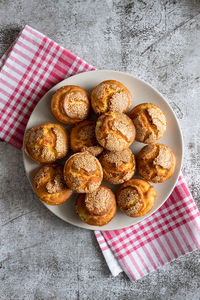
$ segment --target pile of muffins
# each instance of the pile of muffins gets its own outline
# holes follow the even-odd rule
[[[47,123],[34,127],[25,133],[24,150],[31,159],[38,163],[44,163],[36,171],[32,180],[34,189],[40,200],[49,205],[59,205],[70,199],[72,193],[78,193],[75,206],[77,214],[83,222],[91,225],[102,226],[108,223],[116,215],[117,205],[123,213],[130,217],[136,217],[143,216],[151,210],[155,202],[156,192],[154,188],[149,182],[158,183],[163,182],[172,176],[175,166],[175,157],[172,150],[167,145],[155,143],[165,133],[167,125],[166,117],[160,108],[150,103],[143,103],[134,107],[128,115],[126,114],[132,103],[132,96],[128,89],[120,82],[113,80],[108,80],[102,82],[93,89],[89,99],[88,93],[80,87],[71,85],[62,87],[55,92],[51,100],[51,111],[54,117],[61,123],[67,125],[73,125],[69,137],[66,129],[58,123]],[[138,153],[136,159],[129,147],[135,140],[142,143],[147,144]],[[103,179],[108,182],[115,185],[119,185],[116,195],[108,188],[101,184]],[[65,157],[69,151],[70,146],[74,153],[66,161],[64,166],[56,162]],[[91,110],[91,106],[97,120],[88,119]],[[133,178],[137,169],[141,177]]]

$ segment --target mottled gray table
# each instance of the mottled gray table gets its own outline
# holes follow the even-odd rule
[[[23,25],[28,24],[47,35],[100,69],[112,69],[126,71],[149,82],[164,94],[173,108],[181,124],[185,145],[183,171],[198,207],[200,208],[200,124],[199,120],[200,104],[199,96],[200,88],[200,2],[191,0],[163,1],[154,0],[126,1],[88,1],[81,1],[0,0],[0,55],[4,52],[15,38]],[[0,146],[0,263],[0,299],[130,299],[200,299],[200,257],[198,251],[181,258],[133,284],[122,272],[116,279],[111,276],[92,232],[76,228],[60,220],[49,212],[36,198],[25,176],[21,152],[1,141]]]

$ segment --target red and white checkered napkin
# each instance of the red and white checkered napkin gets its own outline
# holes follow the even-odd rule
[[[65,78],[72,75],[89,70],[95,69],[81,59],[42,34],[26,25],[15,41],[0,60],[0,137],[17,148],[21,149],[23,138],[25,128],[30,115],[36,105],[42,96],[53,86]]]
[[[110,231],[95,231],[97,239],[111,272],[115,276],[124,270],[130,279],[136,280],[144,276],[180,256],[200,248],[200,215],[192,197],[182,176],[180,176],[177,184],[172,194],[162,207],[154,214],[138,224],[125,229]],[[42,34],[26,25],[15,42],[11,46],[0,61],[0,137],[14,146],[21,149],[25,127],[31,113],[35,106],[43,95],[53,86],[68,76],[81,72],[89,70],[94,70],[94,68],[73,54]]]
[[[119,230],[96,232],[97,240],[111,271],[115,277],[121,270],[125,271],[129,278],[135,280],[141,278],[149,273],[181,256],[200,248],[200,215],[195,203],[190,193],[186,183],[182,175],[180,175],[177,184],[169,198],[160,209],[149,217],[135,225]]]

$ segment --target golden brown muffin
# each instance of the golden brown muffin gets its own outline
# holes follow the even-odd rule
[[[98,143],[96,139],[95,132],[95,122],[91,120],[86,120],[81,122],[71,129],[70,140],[71,147],[74,152],[82,152],[87,151],[94,155],[94,156],[98,156],[101,152],[102,154],[103,149]]]
[[[69,86],[64,86],[58,89],[54,94],[51,101],[51,109],[52,113],[57,120],[62,123],[67,125],[71,125],[79,122],[87,118],[88,115],[90,110],[90,104],[87,92],[81,88],[82,87],[71,85],[67,85]]]
[[[96,123],[96,126],[95,131],[97,140],[101,146],[110,151],[121,151],[128,148],[131,145],[135,138],[135,128],[132,121],[131,120],[126,114],[113,112],[108,112],[106,113],[101,115],[98,119]]]
[[[68,137],[67,133],[63,127],[58,124],[46,123],[35,127],[26,132],[25,136],[24,145],[24,149],[27,154],[35,161],[39,163],[47,163],[54,162],[59,159],[63,158],[67,154],[68,150]]]
[[[137,167],[140,174],[143,177],[147,180],[152,182],[157,183],[163,182],[170,178],[174,172],[175,166],[175,157],[173,151],[167,146],[163,144],[153,144],[151,145],[147,145],[143,147],[140,151],[137,156]]]
[[[148,144],[154,143],[156,141],[161,138],[164,134],[166,130],[167,125],[167,121],[165,116],[161,109],[155,105],[150,103],[145,103],[138,105],[132,109],[129,115],[129,116],[132,120],[135,126],[136,130],[136,141],[141,142]]]
[[[67,184],[70,188],[78,193],[88,193],[92,192],[97,189],[100,185],[102,181],[103,177],[103,173],[101,165],[97,158],[92,155],[88,152],[81,152],[73,155],[66,161],[64,169],[64,177]]]
[[[78,215],[82,221],[90,225],[101,226],[106,225],[115,216],[116,212],[116,203],[115,196],[111,190],[101,185],[98,189],[91,193],[87,194],[82,194],[78,195],[76,203],[76,210]]]
[[[35,192],[41,201],[49,205],[59,205],[65,202],[69,199],[72,194],[72,190],[69,189],[66,184],[64,180],[63,173],[63,166],[56,164],[47,164],[49,165],[44,165],[37,170],[33,177],[33,187],[35,191]]]
[[[126,150],[116,152],[104,151],[100,157],[99,159],[102,166],[103,170],[104,179],[109,182],[113,184],[119,184],[124,182],[128,180],[134,175],[136,166],[134,156],[130,149],[124,149]]]
[[[147,182],[141,179],[135,178],[134,178],[130,180],[121,185],[118,191],[117,192],[117,204],[121,211],[130,217],[138,217],[142,216],[146,214],[151,210],[153,206],[155,201],[156,193],[154,187],[152,186]]]
[[[93,89],[91,95],[91,104],[93,109],[96,114],[100,114],[104,113],[108,111],[122,112],[127,112],[132,102],[132,99],[130,91],[125,87],[122,83],[115,80],[108,80],[102,82]]]

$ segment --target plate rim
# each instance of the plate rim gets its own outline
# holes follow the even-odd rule
[[[27,129],[29,121],[31,117],[38,105],[40,101],[42,101],[50,91],[54,89],[61,84],[66,80],[73,77],[84,76],[84,74],[93,72],[94,73],[114,73],[127,76],[144,84],[155,91],[162,99],[168,107],[174,118],[176,122],[178,130],[180,137],[181,144],[179,145],[181,149],[181,157],[179,157],[180,161],[180,164],[179,169],[177,173],[177,177],[173,184],[164,201],[158,205],[157,209],[155,211],[151,212],[151,210],[146,216],[145,214],[143,220],[139,220],[133,224],[128,226],[133,226],[143,221],[147,218],[151,216],[158,211],[158,210],[167,200],[171,194],[174,189],[176,185],[181,172],[182,165],[184,153],[184,142],[182,133],[178,118],[177,118],[175,113],[166,99],[160,92],[149,83],[144,80],[126,72],[106,69],[107,70],[101,69],[98,70],[90,70],[83,72],[70,76],[67,77],[56,84],[52,87],[43,95],[34,108],[27,122],[26,127],[24,132],[23,143],[22,153],[23,159],[24,169],[29,182],[33,190],[33,188],[32,183],[26,171],[25,164],[25,153],[24,148],[25,134],[28,129]],[[88,225],[94,228],[87,228],[83,226],[79,226],[79,225],[65,219],[56,212],[51,211],[49,208],[46,204],[42,202],[42,203],[48,210],[50,212],[57,217],[65,222],[82,229],[97,231],[119,230],[128,227],[126,226],[122,226],[116,227],[113,229],[104,229],[102,225],[101,229],[99,226],[94,227],[96,226],[93,225]],[[38,200],[41,202],[39,199]]]

